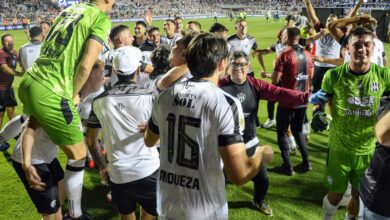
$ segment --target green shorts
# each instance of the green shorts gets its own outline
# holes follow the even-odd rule
[[[364,155],[355,155],[333,150],[329,150],[328,155],[325,173],[324,180],[326,186],[331,192],[338,193],[343,193],[346,191],[349,181],[354,189],[359,189],[359,184],[363,175],[365,171],[368,167],[371,160],[372,154]]]
[[[19,86],[18,94],[20,99],[23,104],[23,111],[27,116],[32,116],[37,120],[54,143],[58,145],[69,145],[82,142],[84,138],[81,122],[76,108],[71,100],[70,101],[56,94],[31,77],[29,74],[25,74]]]

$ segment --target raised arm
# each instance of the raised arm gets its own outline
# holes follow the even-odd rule
[[[329,23],[327,28],[334,39],[335,38],[338,42],[344,35],[344,34],[341,30],[341,28],[347,27],[349,25],[356,24],[360,24],[365,23],[363,24],[372,23],[376,23],[376,20],[372,17],[368,15],[364,15],[360,16],[352,17],[338,19],[335,21]]]
[[[315,25],[320,22],[317,16],[314,8],[310,0],[305,0],[305,4],[307,9],[308,15],[313,24]]]
[[[355,7],[351,9],[352,10],[348,13],[347,17],[352,17],[356,16],[357,13],[363,3],[363,0],[359,0]]]

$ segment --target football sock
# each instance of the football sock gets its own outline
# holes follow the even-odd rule
[[[65,189],[66,194],[68,199],[68,205],[69,215],[73,218],[77,218],[82,215],[81,202],[83,182],[83,178],[85,163],[85,159],[81,160],[68,160],[64,177]]]
[[[329,201],[327,197],[327,195],[325,195],[325,197],[323,199],[323,220],[332,220],[338,208],[338,204],[337,206],[333,206]]]

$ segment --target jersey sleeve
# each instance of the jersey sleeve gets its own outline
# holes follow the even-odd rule
[[[256,50],[258,47],[258,45],[255,38],[253,36],[253,44],[251,49],[254,50]]]
[[[158,134],[158,135],[160,134],[157,120],[158,116],[157,112],[158,108],[156,104],[157,103],[159,102],[156,101],[153,107],[151,116],[148,123],[148,127],[154,134]]]
[[[226,99],[227,103],[221,103],[216,106],[215,113],[218,126],[218,146],[226,146],[237,143],[242,143],[243,139],[241,133],[245,127],[243,114],[242,107],[240,103],[234,100],[234,98],[230,96],[224,95]]]
[[[96,21],[92,24],[90,38],[94,39],[103,44],[107,41],[108,35],[110,31],[111,27],[111,23],[109,18],[105,14],[101,13],[98,17]]]
[[[93,107],[93,102],[92,105],[92,109],[87,122],[87,127],[90,128],[101,128],[101,126],[100,122],[95,113]]]
[[[331,70],[328,70],[325,74],[322,82],[321,89],[326,93],[330,95],[332,95],[334,92],[333,88],[334,86],[334,81],[332,75],[333,75]]]
[[[248,77],[248,79],[253,87],[256,94],[259,98],[264,99],[270,101],[276,101],[286,106],[292,106],[303,105],[308,103],[308,100],[309,94],[294,90],[284,88],[280,87],[274,85],[259,79],[255,79],[252,77]]]
[[[284,69],[285,63],[283,57],[284,59],[284,53],[280,53],[282,54],[279,54],[276,60],[275,65],[274,71],[275,73],[280,72],[282,72],[282,74]]]
[[[7,64],[7,61],[5,52],[1,50],[0,53],[0,65]]]

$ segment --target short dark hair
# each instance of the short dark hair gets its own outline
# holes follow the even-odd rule
[[[154,79],[158,76],[166,73],[170,69],[170,65],[169,56],[171,50],[169,46],[167,45],[160,45],[152,52],[151,57],[151,61],[153,65],[154,68],[152,72],[149,77],[152,79]]]
[[[208,33],[203,33],[196,36],[190,43],[187,50],[186,55],[187,64],[190,71],[194,78],[208,77],[213,75],[213,73],[216,69],[219,62],[224,59],[228,57],[228,49],[226,40]]]
[[[41,33],[43,32],[41,27],[37,26],[33,26],[35,27],[31,27],[29,30],[29,34],[31,39],[33,39],[43,34]]]
[[[51,26],[51,25],[50,21],[44,20],[45,21],[41,21],[40,24],[40,25],[45,24],[47,24],[50,28]]]
[[[201,29],[201,24],[197,21],[192,20],[187,23],[188,24],[192,24],[196,25],[199,29],[200,31]]]
[[[285,30],[287,30],[287,33],[288,39],[293,39],[297,37],[298,36],[300,36],[300,29],[296,27],[289,27]]]
[[[10,33],[6,33],[2,35],[1,38],[2,45],[4,45],[5,38],[9,36],[12,37],[14,36]]]
[[[113,28],[112,29],[109,36],[110,40],[113,41],[119,36],[119,34],[126,30],[129,30],[129,27],[125,25],[118,25]]]
[[[228,29],[223,25],[219,23],[214,23],[211,27],[209,31],[210,33],[221,32],[226,32],[224,31],[228,32]]]
[[[158,27],[152,26],[150,27],[149,27],[147,31],[148,35],[152,34],[152,32],[156,31],[160,32],[160,29]]]
[[[145,27],[146,29],[147,27],[147,26],[145,22],[143,21],[137,21],[135,25],[141,25]]]
[[[353,28],[350,32],[348,36],[348,43],[350,39],[352,39],[353,36],[357,36],[368,35],[372,37],[370,38],[374,39],[375,36],[373,32],[369,29],[365,27],[361,26],[356,26],[358,27]]]
[[[176,16],[174,20],[175,20],[175,21],[179,19],[182,20],[183,20],[183,18],[179,16]]]
[[[241,58],[245,58],[248,63],[248,56],[242,51],[236,51],[232,53],[230,57],[230,60],[235,60]]]
[[[175,20],[171,19],[166,19],[165,22],[170,22],[174,24],[176,26],[177,25]]]

